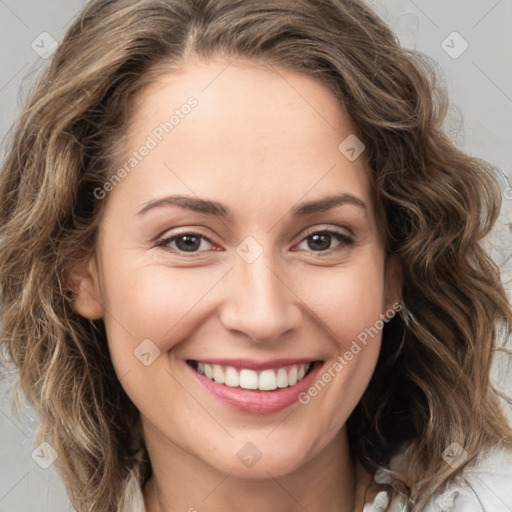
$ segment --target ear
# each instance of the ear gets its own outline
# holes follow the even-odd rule
[[[68,276],[68,283],[73,294],[73,305],[75,310],[82,316],[90,320],[95,320],[103,317],[104,311],[103,300],[99,284],[99,280],[98,267],[95,255],[92,254],[73,267]]]
[[[390,255],[385,267],[385,306],[389,312],[389,308],[393,309],[400,303],[402,295],[402,266],[398,258],[394,255]]]

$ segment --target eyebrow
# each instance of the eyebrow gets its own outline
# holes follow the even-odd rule
[[[302,203],[302,204],[292,209],[292,216],[297,217],[311,214],[328,210],[336,206],[347,204],[356,206],[366,211],[368,206],[360,199],[350,194],[341,194],[326,197],[319,200]]]
[[[231,211],[219,202],[197,198],[189,196],[176,195],[172,195],[146,203],[142,209],[138,213],[138,215],[142,215],[152,209],[165,205],[174,205],[197,212],[218,217],[227,218],[233,217]]]
[[[187,196],[179,195],[172,195],[146,203],[137,215],[142,215],[150,210],[165,205],[175,205],[192,211],[222,218],[232,218],[233,214],[228,208],[219,202]],[[356,206],[367,212],[367,205],[360,199],[350,194],[340,194],[325,197],[319,200],[306,202],[294,207],[291,211],[293,217],[300,217],[320,212],[326,211],[336,206],[347,204]]]

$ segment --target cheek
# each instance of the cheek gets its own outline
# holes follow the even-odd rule
[[[116,373],[124,389],[139,410],[148,417],[153,417],[156,411],[168,422],[176,421],[177,411],[183,411],[190,407],[189,398],[169,370],[169,359],[164,354],[191,336],[201,320],[208,316],[210,311],[208,299],[209,293],[225,272],[221,269],[205,271],[197,268],[188,270],[159,266],[148,266],[135,259],[131,263],[118,260],[116,265],[104,266],[105,288],[108,292],[105,305],[108,312],[105,317],[105,323],[110,354]],[[144,355],[148,354],[149,364],[145,366]],[[180,412],[181,422],[188,421]],[[168,399],[173,396],[172,404]]]
[[[109,342],[113,353],[125,351],[131,352],[142,340],[149,339],[159,347],[162,352],[167,351],[191,334],[191,330],[197,325],[199,313],[202,317],[208,314],[210,293],[216,286],[220,286],[225,271],[222,267],[209,268],[180,269],[162,266],[147,266],[142,263],[132,262],[128,265],[119,264],[105,269],[105,287],[108,291],[106,303],[107,314],[105,320]]]
[[[381,316],[385,309],[383,265],[377,254],[369,253],[367,258],[357,260],[357,264],[342,266],[330,269],[323,275],[316,270],[314,278],[303,279],[304,286],[299,293],[315,318],[324,338],[331,340],[331,348],[327,354],[324,367],[305,394],[301,403],[315,411],[315,415],[323,424],[325,429],[334,432],[343,425],[363,394],[373,374],[380,350],[383,323]]]
[[[364,337],[364,333],[378,322],[385,309],[384,298],[384,284],[383,267],[379,260],[375,261],[373,256],[369,255],[366,261],[359,261],[357,265],[349,265],[326,269],[325,273],[319,272],[317,268],[311,276],[312,270],[301,279],[302,285],[297,281],[297,294],[316,319],[325,330],[325,335],[336,342],[338,353],[347,350],[353,340]]]
[[[383,275],[379,266],[368,265],[361,268],[341,269],[337,272],[332,271],[325,279],[310,280],[308,305],[316,318],[320,319],[320,326],[326,337],[332,341],[331,349],[327,354],[324,366],[311,385],[299,398],[306,414],[315,418],[322,435],[318,436],[318,432],[311,432],[310,444],[316,451],[324,446],[346,422],[364,393],[372,376],[380,353],[382,326],[380,315],[384,312],[383,289]]]

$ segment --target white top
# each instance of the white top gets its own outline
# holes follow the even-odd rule
[[[459,475],[440,493],[433,497],[425,508],[424,512],[512,512],[512,452],[498,447],[480,454],[477,463],[467,468]],[[397,497],[391,498],[387,491],[379,491],[372,503],[367,503],[364,507],[363,512],[407,512],[408,508],[403,498]],[[379,484],[392,484],[392,478],[380,469],[374,476],[374,480]],[[132,512],[145,512],[142,493],[134,498]],[[401,454],[393,459],[390,464],[390,469],[397,469],[401,463],[405,454]]]
[[[464,470],[440,493],[434,496],[428,503],[424,512],[512,512],[512,452],[497,447],[481,454],[477,462]],[[390,501],[390,497],[387,491],[381,491],[376,496],[373,502],[365,505],[363,512],[407,512],[407,506],[404,500],[396,497]],[[383,472],[377,471],[373,478],[377,483],[388,484],[392,483],[392,478]],[[399,464],[399,456],[390,465],[392,469],[394,464]]]

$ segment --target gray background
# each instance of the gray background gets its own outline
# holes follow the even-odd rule
[[[504,206],[497,230],[489,239],[493,254],[503,269],[503,279],[510,295],[512,283],[512,188],[507,191],[506,175],[512,182],[512,0],[372,0],[371,4],[377,9],[399,36],[403,45],[420,50],[437,62],[438,74],[444,78],[453,106],[446,126],[454,140],[469,153],[483,158],[498,166],[503,172]],[[45,52],[51,52],[52,38],[59,42],[70,22],[85,2],[78,0],[47,1],[0,0],[0,141],[4,137],[37,73],[47,61]],[[32,437],[38,421],[29,407],[22,408],[20,420],[15,417],[10,408],[10,379],[3,376],[0,382],[0,512],[57,512],[71,510],[62,485],[52,466],[47,469],[40,467]],[[504,359],[495,364],[495,377],[503,388],[512,394],[512,379],[507,367],[508,361]],[[0,159],[5,153],[2,145]]]

